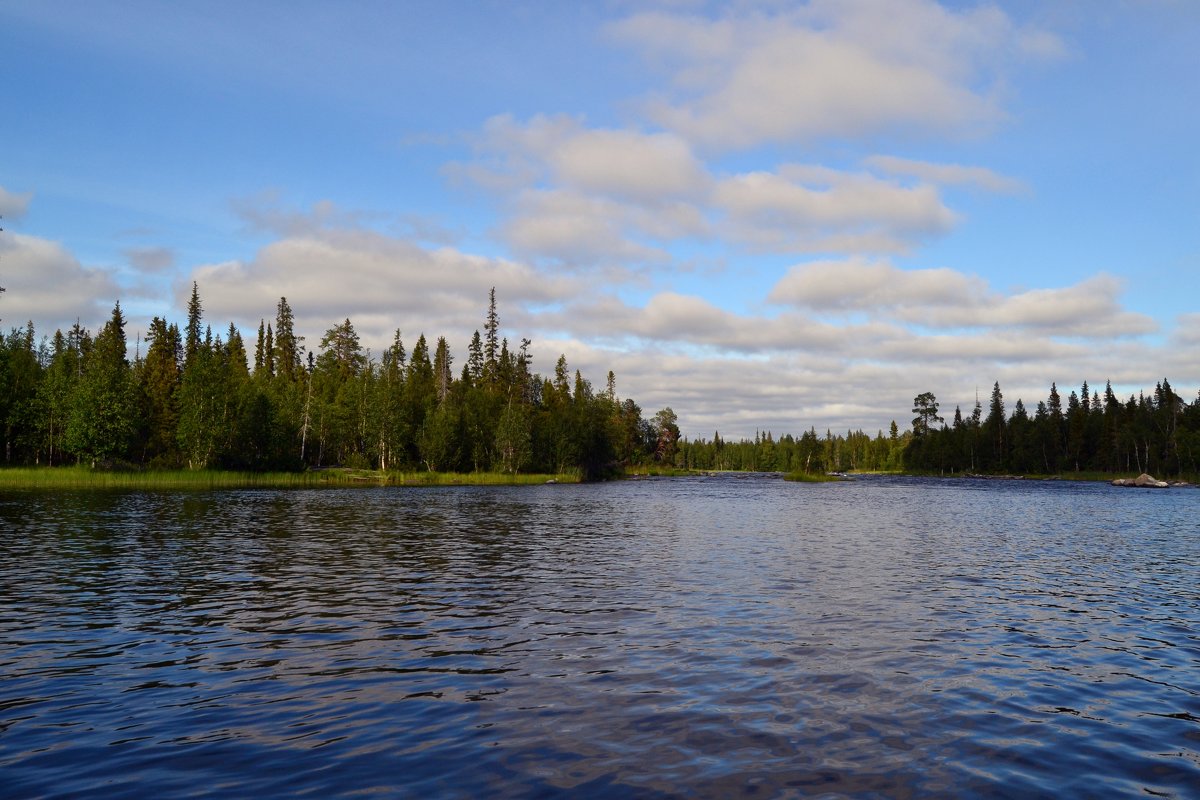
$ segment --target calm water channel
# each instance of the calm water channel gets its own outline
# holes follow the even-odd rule
[[[0,794],[6,797],[234,795],[241,796],[606,797],[1097,797],[1200,797],[1200,490],[1123,490],[1100,484],[880,479],[817,486],[733,476],[577,486],[299,491],[4,493],[0,499]]]

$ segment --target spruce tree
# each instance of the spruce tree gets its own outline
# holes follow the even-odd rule
[[[484,357],[482,341],[478,330],[475,330],[468,348],[468,358],[466,366],[467,374],[473,383],[478,383],[482,380],[484,372]]]
[[[147,337],[150,343],[142,371],[142,387],[146,402],[146,456],[153,461],[174,463],[177,450],[177,429],[179,418],[178,395],[181,379],[182,343],[179,328],[175,324],[168,325],[163,319],[153,317]]]
[[[303,338],[295,335],[293,314],[285,296],[278,302],[274,334],[275,374],[287,382],[294,382],[300,379],[303,367],[302,345]]]
[[[96,339],[83,365],[83,373],[78,389],[75,393],[71,417],[66,430],[66,447],[83,460],[92,463],[127,457],[127,450],[136,428],[136,410],[131,372],[127,357],[126,322],[118,301],[114,307],[112,316]]]
[[[187,309],[187,321],[185,331],[184,370],[188,369],[193,362],[201,343],[202,306],[199,296],[197,283],[193,282],[192,290]]]

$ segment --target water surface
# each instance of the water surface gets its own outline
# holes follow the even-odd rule
[[[1198,796],[1200,787],[1200,491],[1134,491],[1099,484],[885,479],[808,486],[763,477],[729,476],[579,486],[187,492],[6,493],[0,497],[0,780],[5,796],[297,795],[691,797]]]

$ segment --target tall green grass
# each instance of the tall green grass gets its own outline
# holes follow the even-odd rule
[[[785,474],[784,480],[793,482],[810,483],[816,483],[837,482],[846,480],[846,478],[830,475],[823,473],[809,473],[798,471]]]
[[[198,490],[240,488],[290,488],[356,486],[373,486],[532,485],[549,483],[579,483],[579,474],[545,475],[541,474],[409,472],[338,469],[324,469],[301,472],[270,472],[266,473],[207,470],[98,470],[83,466],[29,467],[0,469],[0,489],[93,489]]]

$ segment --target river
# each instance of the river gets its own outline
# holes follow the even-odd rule
[[[0,497],[0,793],[7,797],[285,796],[514,797],[1197,797],[1200,790],[1200,490],[1128,490],[1090,483],[870,478],[835,484],[793,484],[768,476],[729,475],[588,485],[185,492],[4,492]]]

